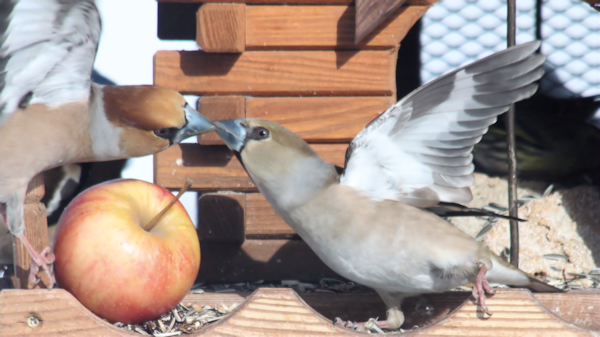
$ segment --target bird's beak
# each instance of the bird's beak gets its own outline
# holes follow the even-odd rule
[[[246,136],[246,130],[242,123],[242,119],[236,119],[234,120],[229,120],[215,121],[214,123],[217,127],[216,133],[221,137],[226,144],[232,151],[241,152],[243,147]]]
[[[184,109],[187,123],[175,135],[172,140],[172,144],[176,144],[189,137],[192,136],[201,134],[216,130],[216,127],[209,120],[194,109],[187,103]]]

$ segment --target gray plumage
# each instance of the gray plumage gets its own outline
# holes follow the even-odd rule
[[[475,282],[473,293],[487,313],[484,292],[493,293],[487,282],[524,286],[543,291],[559,291],[517,269],[494,254],[482,244],[434,214],[418,207],[434,206],[441,202],[465,202],[472,198],[469,187],[473,179],[472,149],[500,113],[505,112],[509,104],[532,95],[538,86],[532,82],[542,75],[543,56],[533,55],[540,42],[533,42],[505,50],[450,73],[414,91],[370,123],[352,142],[347,152],[346,165],[341,176],[334,166],[324,161],[297,135],[275,123],[256,119],[244,119],[215,122],[217,132],[229,147],[235,152],[259,190],[277,212],[303,239],[330,268],[348,279],[373,287],[387,305],[387,328],[399,328],[404,319],[400,307],[403,297],[424,293],[445,291],[468,282]]]

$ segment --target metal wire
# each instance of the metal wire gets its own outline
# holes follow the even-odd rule
[[[515,146],[514,113],[514,104],[509,107],[506,117],[507,140],[508,152],[508,177],[509,215],[513,217],[518,217],[517,174],[517,167]],[[516,26],[516,0],[508,0],[507,5],[507,41],[508,47],[515,46]],[[510,222],[510,263],[518,268],[519,256],[519,234],[518,221],[512,220]]]

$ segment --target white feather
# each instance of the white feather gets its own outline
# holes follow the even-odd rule
[[[10,13],[0,14],[0,18],[7,27],[6,31],[1,32],[0,61],[2,78],[0,84],[0,127],[9,114],[15,111],[25,96],[32,93],[30,103],[42,103],[53,107],[63,103],[87,99],[90,93],[90,77],[101,29],[99,15],[93,0],[75,0],[67,1],[45,0],[20,0],[16,2],[6,1],[1,5],[3,10]]]
[[[472,148],[496,120],[498,115],[508,110],[510,104],[531,96],[538,87],[533,83],[543,75],[542,65],[545,58],[541,55],[532,55],[539,46],[537,41],[507,49],[449,73],[415,90],[379,116],[360,133],[351,143],[340,183],[366,191],[371,198],[399,200],[418,207],[434,206],[438,201],[463,203],[470,201],[472,197],[469,188],[473,180]]]

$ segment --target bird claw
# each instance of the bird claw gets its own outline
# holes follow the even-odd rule
[[[338,317],[337,316],[334,320],[334,326],[339,327],[353,329],[358,324],[354,322],[349,320],[350,321],[345,321]]]
[[[357,331],[365,332],[372,333],[370,332],[384,333],[384,332],[379,325],[379,323],[376,318],[371,318],[366,322],[361,322],[345,321],[338,317],[334,318],[334,326],[339,327],[351,329]]]
[[[487,268],[485,265],[482,265],[481,269],[476,277],[472,292],[473,297],[478,300],[480,305],[483,310],[487,315],[492,316],[485,302],[485,292],[491,295],[495,294],[495,290],[490,286],[486,278]]]
[[[49,266],[55,261],[55,256],[52,251],[50,247],[47,247],[39,253],[35,250],[26,237],[23,235],[19,237],[27,249],[31,257],[30,271],[28,281],[30,285],[35,285],[39,283],[39,279],[37,275],[41,267],[45,272],[48,277],[48,288],[51,289],[55,283],[55,279]]]

